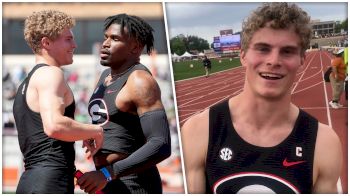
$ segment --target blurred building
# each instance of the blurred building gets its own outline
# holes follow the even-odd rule
[[[325,35],[330,35],[335,33],[336,22],[334,21],[327,21],[313,20],[311,23],[313,32],[313,36],[317,37]]]
[[[72,16],[76,19],[76,25],[73,30],[78,47],[75,51],[75,54],[90,54],[92,49],[91,46],[96,42],[101,42],[103,39],[103,22],[106,17],[122,13],[139,16],[147,21],[154,29],[155,47],[158,53],[163,54],[167,53],[165,27],[163,15],[162,3],[119,3],[115,2],[101,3],[88,2],[68,3],[63,2],[59,3],[17,3],[3,2],[3,50],[3,54],[30,54],[32,53],[29,47],[27,46],[23,37],[23,28],[25,18],[34,12],[46,9],[53,9],[62,11]]]

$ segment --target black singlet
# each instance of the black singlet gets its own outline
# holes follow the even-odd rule
[[[301,110],[290,135],[278,145],[271,147],[261,147],[250,144],[245,141],[238,135],[233,126],[227,100],[210,108],[209,117],[209,143],[206,164],[207,192],[216,193],[312,193],[313,171],[313,162],[315,145],[318,127],[318,121],[307,113]]]
[[[75,156],[74,142],[67,142],[49,138],[44,132],[42,120],[40,114],[31,110],[28,105],[26,99],[27,88],[33,73],[42,66],[49,66],[45,64],[37,64],[31,71],[19,87],[14,101],[13,112],[18,133],[18,137],[20,148],[24,158],[25,167],[25,171],[22,175],[19,184],[15,193],[73,193],[74,187],[73,177]],[[65,110],[64,115],[73,119],[74,117],[75,105],[74,100]]]
[[[145,142],[140,122],[139,116],[120,111],[115,105],[116,96],[125,84],[130,74],[136,70],[144,70],[148,71],[146,67],[140,64],[137,64],[130,69],[118,79],[108,86],[104,85],[105,78],[109,75],[110,69],[104,70],[89,101],[88,110],[94,124],[102,124],[104,129],[104,140],[103,147],[99,150],[104,153],[117,152],[126,154],[130,154],[142,146]]]
[[[118,79],[108,86],[105,86],[104,81],[111,71],[110,69],[106,69],[102,74],[90,99],[88,110],[94,124],[102,124],[104,129],[104,142],[102,147],[98,153],[110,154],[111,153],[122,153],[130,155],[145,144],[146,140],[140,123],[140,119],[138,115],[120,111],[115,105],[115,101],[118,94],[125,84],[133,71],[140,70],[149,71],[143,64],[136,64],[127,71]],[[105,193],[131,193],[135,194],[158,193],[162,193],[162,188],[160,176],[156,166],[152,166],[152,167],[141,172],[136,173],[121,177],[108,183],[102,191]]]

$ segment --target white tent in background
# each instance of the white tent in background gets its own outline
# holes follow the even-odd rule
[[[202,57],[206,55],[202,52],[197,55]]]
[[[181,57],[175,53],[173,54],[172,55],[172,61],[177,62],[181,59]]]
[[[191,57],[195,56],[186,51],[183,55],[180,56],[182,57]]]
[[[180,56],[182,60],[190,60],[196,55],[193,55],[186,51],[183,55]]]

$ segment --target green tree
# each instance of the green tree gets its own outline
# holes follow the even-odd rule
[[[191,35],[187,37],[187,39],[188,47],[187,47],[189,51],[193,50],[202,51],[206,49],[209,49],[209,45],[208,41],[203,39],[196,36],[193,36]]]
[[[346,32],[348,29],[348,18],[341,23],[341,28],[345,30]]]
[[[340,33],[342,28],[344,31],[347,31],[348,27],[348,19],[345,20],[341,22],[336,24],[335,27],[335,33]]]
[[[179,37],[181,36],[177,36],[175,37],[170,40],[170,44],[171,52],[172,54],[176,53],[178,55],[182,55],[186,50],[185,42],[184,42],[183,38]]]
[[[179,35],[175,37],[170,40],[170,46],[172,54],[175,53],[179,55],[181,55],[186,51],[191,51],[193,50],[202,51],[206,49],[209,49],[209,42],[197,36],[189,35],[191,36],[185,36],[181,34]]]

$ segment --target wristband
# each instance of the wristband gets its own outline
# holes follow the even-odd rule
[[[109,182],[113,179],[112,178],[111,175],[107,169],[105,168],[107,167],[104,167],[99,170],[104,174],[104,175],[108,183]]]

